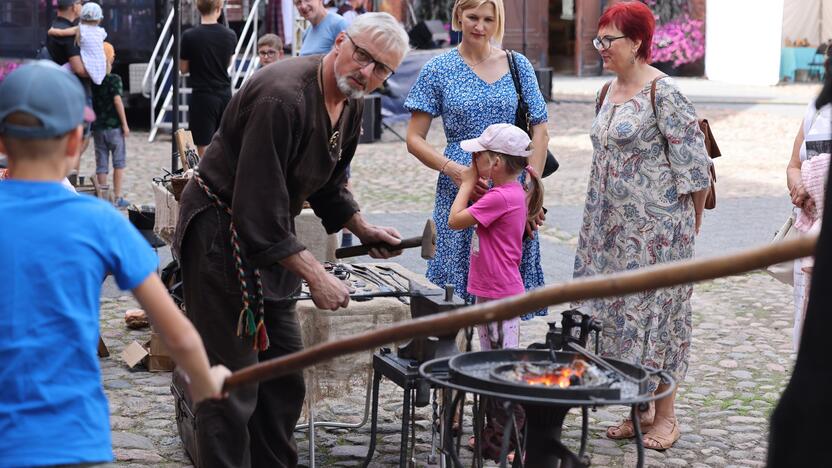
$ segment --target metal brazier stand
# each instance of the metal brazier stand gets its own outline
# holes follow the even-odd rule
[[[526,417],[525,433],[514,457],[513,466],[535,468],[581,468],[590,466],[586,451],[588,432],[588,407],[618,405],[630,406],[635,433],[639,468],[644,464],[644,450],[639,418],[639,408],[646,409],[646,404],[671,394],[676,385],[674,380],[664,372],[610,358],[602,358],[584,348],[568,329],[556,339],[553,332],[546,336],[549,349],[511,349],[475,352],[431,360],[419,367],[420,374],[436,386],[456,390],[457,396],[451,401],[451,392],[445,392],[445,406],[443,428],[441,436],[443,453],[453,466],[462,467],[458,457],[459,439],[455,443],[449,430],[456,404],[464,400],[464,394],[469,393],[474,396],[474,433],[479,436],[482,429],[481,397],[492,398],[505,402],[504,407],[510,420],[514,420],[514,405],[523,405]],[[529,384],[500,377],[499,370],[520,363],[549,363],[567,365],[577,359],[582,359],[605,371],[612,379],[600,385],[575,385],[565,388]],[[579,453],[575,454],[560,442],[564,418],[572,407],[580,407],[582,411],[582,429]],[[525,429],[512,422],[504,432],[500,466],[506,466],[510,438],[520,441],[518,434]],[[649,380],[656,375],[668,386],[663,393],[654,395],[649,392]],[[481,463],[479,447],[475,447],[475,463]],[[581,337],[585,344],[587,320],[583,320],[584,332]],[[568,351],[556,351],[555,346],[561,346]],[[572,318],[564,316],[564,325]]]

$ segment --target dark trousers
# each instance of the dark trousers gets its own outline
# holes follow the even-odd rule
[[[224,111],[228,104],[231,98],[231,92],[229,88],[224,90],[210,91],[194,91],[191,96],[190,102],[189,123],[189,129],[192,133],[192,137],[195,144],[199,146],[207,146],[211,141],[214,134],[219,128]]]
[[[187,315],[201,335],[211,364],[223,364],[233,371],[261,361],[281,356],[302,349],[302,341],[293,303],[266,302],[265,307],[265,320],[270,340],[270,348],[263,352],[254,351],[252,338],[236,336],[237,319],[242,308],[241,294],[231,254],[227,215],[212,207],[199,214],[190,222],[181,247],[181,265]],[[235,389],[226,400],[204,402],[196,412],[198,449],[201,468],[256,468],[293,467],[297,465],[297,447],[293,437],[294,427],[299,419],[305,394],[302,372]]]

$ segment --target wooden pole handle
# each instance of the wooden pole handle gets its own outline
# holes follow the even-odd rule
[[[661,264],[638,270],[597,277],[585,278],[539,288],[520,295],[407,321],[329,342],[321,343],[290,354],[241,369],[227,378],[224,383],[224,392],[243,385],[282,376],[342,355],[373,349],[386,344],[406,339],[448,334],[473,325],[513,318],[543,307],[585,299],[618,296],[654,289],[708,280],[747,272],[785,261],[812,255],[819,237],[815,235],[776,243],[716,258],[692,260]]]

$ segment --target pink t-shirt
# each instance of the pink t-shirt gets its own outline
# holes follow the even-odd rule
[[[522,254],[522,242],[527,216],[525,193],[520,183],[515,181],[491,188],[484,196],[467,209],[478,223],[471,245],[471,256],[467,290],[469,294],[481,297],[496,299],[518,294],[524,292],[524,286],[519,270]]]

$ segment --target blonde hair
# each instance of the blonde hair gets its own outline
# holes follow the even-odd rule
[[[502,0],[456,0],[453,8],[452,15],[451,26],[453,31],[461,31],[461,16],[463,11],[470,9],[478,8],[484,4],[489,3],[495,6],[495,18],[497,25],[493,38],[496,42],[501,43],[505,32],[505,8]]]
[[[112,65],[114,61],[115,56],[115,52],[113,47],[110,43],[105,41],[103,44],[103,49],[107,64],[107,74],[110,74],[112,70]]]

